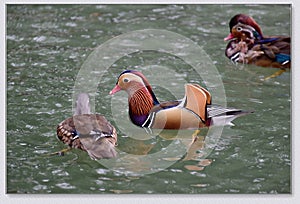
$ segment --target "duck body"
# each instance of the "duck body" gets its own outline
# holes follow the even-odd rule
[[[224,40],[229,42],[227,46],[225,51],[225,55],[230,59],[235,62],[250,64],[254,64],[258,66],[267,67],[286,68],[290,68],[291,57],[290,56],[290,37],[286,36],[264,36],[260,27],[253,18],[244,14],[238,14],[231,19],[229,23],[230,33]]]
[[[117,152],[114,148],[117,142],[117,135],[116,130],[103,115],[97,114],[91,114],[89,104],[89,97],[87,93],[82,93],[78,95],[75,113],[73,117],[70,117],[61,122],[57,127],[57,136],[59,140],[66,144],[71,148],[76,148],[88,152],[89,156],[93,159],[112,158],[117,156]]]
[[[146,128],[163,129],[195,129],[212,125],[212,124],[219,125],[223,125],[226,123],[220,124],[220,120],[213,120],[216,118],[224,118],[224,116],[233,119],[245,113],[246,112],[238,109],[223,108],[218,106],[211,105],[211,96],[209,92],[198,84],[192,84],[190,83],[185,85],[185,97],[181,100],[169,101],[160,103],[157,99],[148,81],[141,72],[130,70],[126,70],[120,74],[116,85],[110,93],[111,95],[121,90],[128,92],[129,115],[130,119],[135,125]],[[228,125],[231,120],[227,121]],[[235,114],[231,115],[232,114],[235,110]]]

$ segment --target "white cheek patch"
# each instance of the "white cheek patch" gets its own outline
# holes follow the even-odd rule
[[[125,75],[124,73],[124,77],[128,78],[130,81],[135,81],[140,83],[144,85],[144,82],[141,77],[138,76],[134,74],[130,73],[126,73]]]

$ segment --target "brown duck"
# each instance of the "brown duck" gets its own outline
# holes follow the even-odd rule
[[[290,52],[290,36],[264,36],[262,30],[256,21],[251,17],[247,15],[243,14],[237,14],[231,19],[229,23],[230,33],[224,40],[229,42],[227,46],[225,51],[225,55],[230,59],[235,62],[250,64],[254,64],[258,66],[266,67],[285,68],[290,68],[291,61]]]
[[[89,99],[89,95],[85,93],[79,93],[77,99],[76,104],[76,108],[74,116],[66,119],[59,124],[57,128],[57,136],[59,140],[66,144],[71,148],[77,148],[87,152],[92,159],[113,158],[117,156],[115,148],[117,141],[117,136],[116,129],[108,122],[104,116],[97,114],[91,114],[90,110]]]

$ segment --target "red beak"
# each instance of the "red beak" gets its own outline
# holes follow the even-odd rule
[[[121,90],[120,86],[118,84],[108,93],[111,95],[112,95]]]
[[[234,37],[232,33],[231,33],[226,37],[225,36],[224,41],[227,41],[233,39]]]

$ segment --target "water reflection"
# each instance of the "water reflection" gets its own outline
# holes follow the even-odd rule
[[[152,134],[145,137],[152,138],[147,140],[144,139],[140,140],[133,138],[126,137],[120,140],[117,148],[119,155],[117,159],[103,160],[99,160],[97,161],[107,168],[127,175],[141,175],[150,174],[167,169],[170,166],[179,161],[183,162],[190,161],[198,161],[193,165],[184,166],[187,170],[203,170],[203,168],[211,163],[211,160],[204,160],[209,154],[215,146],[215,144],[206,144],[206,139],[210,128],[203,128],[197,131],[193,130],[153,130]],[[137,135],[148,134],[141,128],[137,128],[134,134]],[[217,142],[219,135],[216,133],[214,140],[208,139],[209,142]],[[210,133],[210,137],[214,137],[213,134]]]

